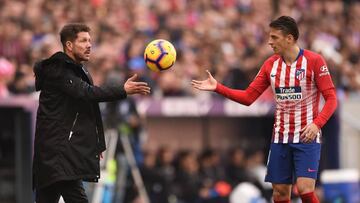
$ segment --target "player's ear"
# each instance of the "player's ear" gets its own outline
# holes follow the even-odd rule
[[[294,40],[294,36],[290,34],[289,33],[286,37],[286,41],[289,43],[293,42]]]
[[[66,44],[66,48],[69,50],[72,50],[73,46],[73,43],[70,41],[66,41],[65,46]]]

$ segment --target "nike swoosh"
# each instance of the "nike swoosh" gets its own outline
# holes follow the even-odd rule
[[[318,170],[315,170],[308,168],[308,172],[316,172]]]
[[[269,76],[273,77],[277,76],[272,74]]]

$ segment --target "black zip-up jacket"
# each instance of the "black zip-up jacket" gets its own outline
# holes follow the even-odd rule
[[[102,122],[98,102],[113,101],[126,98],[127,96],[126,92],[121,84],[111,84],[99,87],[93,85],[91,77],[86,69],[82,64],[78,64],[63,52],[57,52],[49,58],[35,64],[34,71],[36,79],[36,90],[40,91],[39,104],[37,115],[34,148],[33,173],[33,186],[37,189],[44,187],[61,180],[70,180],[81,179],[85,181],[97,182],[100,177],[99,154],[106,149]]]

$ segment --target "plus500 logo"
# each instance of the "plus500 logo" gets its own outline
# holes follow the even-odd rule
[[[295,86],[297,87],[281,87],[275,88],[276,98],[278,100],[282,100],[280,101],[287,100],[301,100],[302,98],[301,87],[299,86]]]

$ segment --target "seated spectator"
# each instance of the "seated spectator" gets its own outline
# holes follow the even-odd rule
[[[11,81],[13,78],[15,72],[15,68],[13,64],[8,61],[8,60],[4,58],[0,58],[0,98],[4,98],[9,96],[10,94],[10,93],[7,86]]]
[[[178,164],[177,173],[174,184],[174,192],[176,196],[180,203],[196,203],[199,201],[200,197],[199,198],[200,190],[202,185],[202,181],[199,175],[199,165],[197,161],[196,155],[192,152],[188,151],[184,151],[179,154],[178,160]]]

